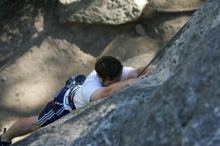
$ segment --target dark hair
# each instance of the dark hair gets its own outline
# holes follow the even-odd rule
[[[122,66],[121,62],[117,59],[111,56],[104,56],[100,58],[96,61],[95,68],[95,69],[99,77],[104,81],[107,79],[108,79],[112,80],[120,75],[121,75],[123,66]]]

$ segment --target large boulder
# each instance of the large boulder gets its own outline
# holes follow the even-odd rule
[[[116,1],[108,0],[60,0],[59,19],[60,23],[69,22],[79,23],[96,24],[108,24],[115,25],[122,24],[136,20],[139,18],[142,12],[148,1],[146,0],[114,0]]]
[[[156,52],[152,52],[154,51],[150,52],[139,55],[132,57],[122,62],[124,66],[130,66],[134,68],[137,68],[141,66],[146,66],[146,64],[148,64],[154,57]]]
[[[147,14],[150,12],[148,11],[155,11],[165,13],[170,12],[168,13],[185,12],[194,11],[198,9],[203,3],[206,0],[149,0],[149,4],[146,6],[145,11],[144,13]]]
[[[151,18],[142,18],[141,21],[143,26],[144,26],[146,34],[153,39],[158,41],[158,44],[160,47],[165,45],[166,43],[170,41],[173,36],[183,27],[185,23],[189,20],[193,13],[189,12],[191,13],[186,12],[188,13],[169,14],[161,13],[157,13]]]
[[[37,131],[24,140],[14,145],[27,145],[31,146],[40,145],[46,145],[50,146],[59,145],[91,146],[104,145],[108,146],[112,145],[129,146],[137,145],[164,146],[175,146],[180,145],[184,146],[201,145],[217,146],[220,145],[220,138],[219,134],[220,128],[220,110],[219,106],[220,102],[219,96],[220,92],[219,88],[220,84],[220,48],[220,21],[219,17],[220,13],[220,4],[218,0],[209,0],[202,8],[195,13],[191,19],[185,26],[167,46],[166,50],[157,62],[158,66],[153,75],[145,78],[130,88],[96,103],[92,103],[88,106],[80,110],[76,111],[62,119],[48,126]],[[165,73],[166,77],[158,79],[158,75],[164,75]],[[169,70],[169,72],[163,72],[164,69]]]
[[[195,10],[197,10],[203,4],[205,0],[149,0],[148,4],[143,11],[141,20],[143,25],[144,25],[146,32],[150,37],[157,39],[161,39],[165,42],[162,44],[166,44],[174,35],[179,29],[183,27],[183,26],[189,19]]]
[[[113,56],[114,56],[119,59],[119,60],[124,61],[132,57],[142,54],[147,54],[145,53],[154,54],[158,49],[158,47],[157,42],[146,36],[142,36],[136,37],[125,35],[121,35],[117,37],[114,40],[106,46],[101,55],[102,56],[108,55]]]

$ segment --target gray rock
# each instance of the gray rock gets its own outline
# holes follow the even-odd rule
[[[154,53],[152,50],[152,52],[141,54],[143,55],[138,55],[128,59],[123,62],[122,62],[124,66],[130,66],[136,68],[141,67],[139,66],[144,66],[150,62],[153,58],[155,56],[156,50]]]
[[[6,82],[8,80],[7,76],[3,76],[2,78],[1,76],[1,81],[4,82]]]
[[[112,42],[108,44],[102,53],[101,56],[108,55],[114,56],[118,58],[119,60],[124,61],[132,57],[139,55],[148,53],[150,54],[154,54],[158,49],[158,47],[157,42],[147,36],[136,37],[125,35],[121,35],[117,37],[112,41]]]
[[[156,19],[155,16],[155,14],[163,14],[167,15],[168,14],[166,13],[173,14],[174,17],[177,13],[182,14],[188,14],[192,13],[197,10],[197,9],[201,7],[205,0],[149,0],[149,2],[144,9],[142,14],[143,16],[143,17]]]
[[[138,35],[142,36],[146,35],[146,33],[143,25],[139,24],[138,23],[135,27],[135,30]]]
[[[206,4],[194,13],[191,18],[185,25],[165,47],[165,51],[158,61],[159,63],[160,61],[159,67],[156,69],[155,74],[156,80],[158,80],[162,82],[166,81],[168,77],[172,76],[176,70],[189,61],[187,58],[191,53],[195,51],[196,47],[203,36],[209,32],[210,30],[218,25],[220,21],[220,8],[219,10],[220,5],[217,1],[213,0],[209,0]],[[167,77],[163,79],[163,76],[164,72],[168,73]]]
[[[166,12],[164,13],[169,12],[169,13],[172,12],[184,12],[195,11],[197,9],[203,4],[204,0],[149,0],[149,7],[150,7],[156,11],[161,12]]]
[[[78,23],[97,24],[95,23],[102,24],[108,24],[115,25],[122,24],[136,20],[139,18],[142,12],[148,1],[146,0],[113,0],[115,1],[109,0],[60,0],[59,19],[60,23],[71,22]]]
[[[17,97],[21,94],[20,91],[17,90],[15,93],[16,98]]]

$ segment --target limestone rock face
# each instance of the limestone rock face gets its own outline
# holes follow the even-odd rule
[[[138,19],[142,12],[148,1],[146,0],[113,0],[115,1],[109,0],[60,0],[60,4],[61,4],[59,12],[59,19],[61,23],[67,22],[82,23],[92,24],[96,23],[101,24],[109,24],[113,25],[124,24],[124,23],[133,21]]]
[[[26,139],[14,145],[26,145],[31,146],[40,145],[55,146],[53,145],[96,146],[112,146],[132,146],[136,145],[141,146],[194,146],[198,145],[211,146],[216,146],[220,145],[220,110],[219,106],[220,102],[220,92],[219,88],[220,84],[220,16],[220,5],[219,0],[209,0],[202,8],[197,11],[185,26],[167,46],[166,50],[157,62],[158,66],[153,75],[145,78],[138,83],[127,89],[119,93],[90,105],[80,110],[75,111],[71,114],[47,127],[41,129],[31,135]]]

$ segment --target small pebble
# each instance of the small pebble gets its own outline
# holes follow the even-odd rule
[[[5,76],[4,75],[1,79],[2,82],[6,82],[7,81],[7,77]]]

